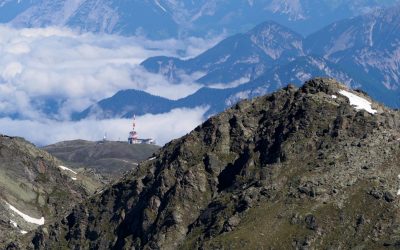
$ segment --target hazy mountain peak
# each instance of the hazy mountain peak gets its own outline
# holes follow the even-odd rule
[[[251,41],[258,46],[269,56],[274,60],[279,59],[283,53],[292,50],[298,50],[302,55],[302,42],[303,38],[299,35],[287,28],[273,21],[267,21],[257,26],[252,30],[247,33],[250,37]]]
[[[66,26],[83,31],[114,33],[125,35],[142,34],[156,39],[193,35],[214,35],[226,31],[230,34],[241,32],[267,19],[273,19],[293,29],[302,34],[308,34],[336,20],[355,16],[397,3],[399,0],[375,1],[325,0],[316,2],[312,0],[262,0],[256,1],[242,0],[236,1],[206,0],[196,1],[186,0],[182,1],[166,0],[124,0],[120,1],[104,0],[40,0],[36,1],[24,0],[17,4],[7,0],[2,0],[0,7],[0,12],[8,16],[3,18],[3,23],[15,19],[11,22],[18,27],[38,27],[51,25]]]
[[[304,12],[301,0],[272,0],[270,4],[266,7],[269,9],[274,13],[284,14],[288,15],[289,19],[289,20],[293,21],[298,20],[303,20],[307,18],[306,13]]]
[[[40,0],[40,4],[34,5],[30,8],[25,11],[15,18],[12,22],[15,26],[20,27],[32,27],[55,26],[62,26],[66,24],[69,19],[75,12],[86,0]]]

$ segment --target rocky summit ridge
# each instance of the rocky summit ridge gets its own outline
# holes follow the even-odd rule
[[[320,78],[309,81],[299,88],[290,85],[272,94],[254,99],[243,101],[226,111],[208,120],[189,134],[166,145],[155,157],[141,163],[139,167],[88,200],[78,205],[66,216],[50,226],[42,227],[33,238],[14,243],[9,249],[25,248],[28,241],[28,248],[43,249],[293,249],[367,249],[394,248],[400,244],[399,190],[400,124],[400,113],[374,102],[362,92],[352,90],[331,79]],[[349,98],[349,93],[361,99],[364,106],[354,103],[354,97]]]

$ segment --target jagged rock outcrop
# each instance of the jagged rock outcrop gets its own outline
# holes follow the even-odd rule
[[[249,101],[243,101],[225,112],[210,119],[187,135],[166,145],[154,158],[144,162],[121,180],[74,208],[70,214],[50,227],[43,228],[47,233],[38,232],[29,247],[40,249],[258,249],[264,248],[278,249],[347,249],[352,248],[373,249],[398,246],[400,241],[400,224],[398,191],[400,168],[398,164],[400,153],[400,113],[373,102],[370,108],[368,102],[369,98],[362,92],[353,91],[331,79],[314,79],[298,89],[291,85],[275,93]],[[350,105],[356,99],[364,103],[357,107]],[[354,94],[351,100],[344,95]]]

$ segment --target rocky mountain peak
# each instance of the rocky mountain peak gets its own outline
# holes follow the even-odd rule
[[[308,81],[302,86],[301,90],[306,93],[310,93],[315,94],[319,92],[322,92],[326,94],[332,94],[336,93],[341,89],[347,89],[347,86],[344,85],[340,83],[333,79],[323,78],[316,78],[309,81]]]
[[[390,112],[390,109],[388,109],[376,102],[371,99],[366,92],[358,89],[356,90],[352,90],[347,86],[336,81],[337,80],[326,78],[315,78],[305,83],[301,90],[302,92],[312,94],[317,94],[322,93],[326,95],[331,99],[340,104],[344,102],[348,104],[353,107],[357,111],[365,111],[371,114],[374,114],[386,112]]]
[[[289,54],[285,56],[299,56],[304,55],[302,46],[303,40],[301,36],[287,28],[273,21],[267,21],[257,26],[253,29],[247,33],[253,43],[264,51],[265,55],[266,54],[274,60],[280,59],[283,53]]]
[[[399,112],[385,108],[372,101],[363,93],[354,91],[331,79],[319,79],[308,81],[300,88],[289,85],[273,94],[241,102],[230,109],[208,120],[189,134],[166,145],[155,157],[143,162],[138,168],[87,201],[75,207],[71,213],[57,223],[37,233],[31,244],[40,249],[65,248],[79,248],[121,249],[128,248],[195,249],[199,248],[214,249],[228,248],[232,249],[272,247],[304,249],[304,246],[318,248],[329,245],[334,248],[350,248],[361,245],[376,248],[393,245],[398,241],[396,231],[400,229],[397,223],[391,223],[397,219],[399,201],[396,195],[398,190],[398,158],[400,154],[399,135]]]
[[[272,30],[275,31],[270,33],[273,33],[277,31],[281,31],[284,32],[284,31],[296,34],[295,32],[288,28],[272,20],[267,20],[256,26],[251,30],[247,32],[247,33],[251,34],[266,31]],[[297,35],[300,37],[301,37],[301,35]]]
[[[266,72],[270,67],[279,62],[289,62],[300,56],[304,56],[303,47],[303,37],[287,28],[273,21],[267,21],[257,26],[253,29],[245,33],[241,33],[227,38],[218,43],[216,46],[189,60],[181,60],[177,58],[157,56],[146,59],[141,65],[148,71],[164,75],[170,82],[178,82],[183,80],[180,75],[184,74],[192,74],[196,73],[202,76],[196,80],[199,83],[206,84],[244,82],[254,79]]]

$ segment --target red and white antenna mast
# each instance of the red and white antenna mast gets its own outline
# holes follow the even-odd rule
[[[128,139],[128,143],[131,144],[137,144],[138,142],[138,135],[136,131],[135,132],[136,122],[136,115],[133,116],[132,131],[130,131]]]

